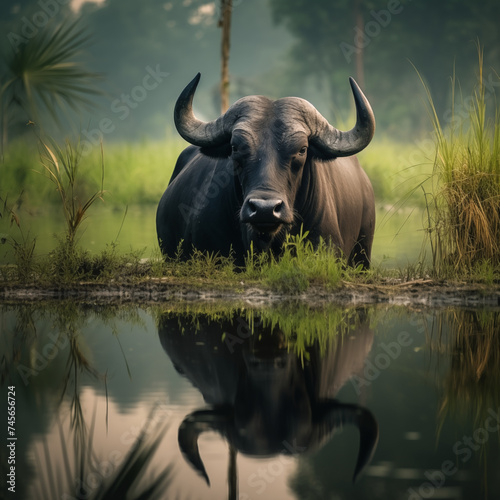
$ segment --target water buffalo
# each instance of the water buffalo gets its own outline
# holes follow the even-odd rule
[[[286,233],[297,234],[302,226],[315,246],[321,238],[339,249],[351,265],[369,267],[375,222],[374,194],[370,181],[354,155],[366,147],[372,139],[375,128],[375,120],[370,104],[354,80],[350,79],[357,112],[356,125],[350,131],[342,132],[335,128],[306,100],[294,97],[271,100],[262,96],[244,97],[231,106],[225,114],[212,122],[202,122],[195,117],[192,108],[193,97],[200,78],[199,73],[184,89],[177,101],[174,113],[175,125],[180,135],[191,144],[180,154],[168,186],[159,203],[156,219],[158,238],[163,255],[174,257],[178,252],[181,241],[183,257],[188,257],[194,248],[226,256],[232,253],[237,263],[243,263],[251,244],[256,251],[269,250],[279,254]]]
[[[209,407],[198,410],[185,417],[178,434],[180,448],[187,460],[208,483],[209,479],[198,449],[198,438],[201,433],[209,430],[219,432],[237,452],[256,457],[310,453],[324,446],[338,429],[347,424],[355,425],[359,429],[360,437],[358,457],[354,475],[355,480],[371,459],[378,441],[378,425],[370,410],[354,404],[347,404],[336,399],[336,394],[353,375],[361,373],[373,342],[373,333],[366,319],[365,311],[359,310],[355,317],[343,316],[340,331],[332,332],[330,341],[322,344],[316,339],[307,349],[305,362],[289,346],[285,336],[279,327],[256,317],[251,322],[235,312],[231,317],[218,321],[204,314],[178,316],[166,313],[160,317],[159,328],[160,341],[178,371],[189,379],[200,391]]]

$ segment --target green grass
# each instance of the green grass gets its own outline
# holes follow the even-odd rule
[[[23,253],[19,253],[19,258],[13,266],[0,266],[0,278],[9,283],[64,284],[69,285],[82,282],[109,283],[112,279],[115,283],[124,282],[136,282],[153,279],[162,279],[174,283],[184,283],[195,287],[210,284],[217,286],[238,288],[244,285],[258,285],[278,293],[289,295],[297,295],[307,291],[312,286],[318,286],[330,291],[341,286],[344,279],[354,279],[358,276],[372,276],[360,270],[348,268],[344,260],[340,258],[334,249],[323,243],[316,250],[306,239],[307,233],[293,237],[289,236],[284,244],[282,257],[278,258],[266,253],[255,255],[249,252],[246,268],[237,268],[232,258],[195,251],[189,260],[184,261],[180,258],[164,259],[157,249],[148,259],[142,259],[142,252],[124,253],[117,252],[117,245],[113,242],[100,252],[92,253],[78,246],[70,246],[66,239],[59,240],[55,248],[48,255],[31,258],[29,267],[24,265],[22,261]]]
[[[187,144],[180,139],[171,140],[163,142],[146,141],[134,143],[126,142],[104,143],[105,185],[107,203],[115,206],[146,204],[157,204],[168,183],[179,154]],[[417,140],[413,143],[402,144],[383,137],[377,137],[367,149],[359,154],[359,158],[374,187],[376,198],[379,203],[396,204],[406,203],[412,206],[425,206],[424,196],[415,188],[428,177],[432,169],[432,159],[424,142]],[[58,203],[58,194],[50,183],[45,182],[40,174],[44,175],[36,142],[23,139],[22,141],[13,141],[7,149],[4,163],[0,165],[2,179],[1,194],[13,197],[23,193],[23,203],[30,208],[42,208],[47,205]],[[80,183],[82,189],[90,191],[99,189],[101,181],[100,156],[100,148],[93,148],[90,154],[81,158],[79,168],[81,174]]]
[[[106,200],[108,204],[118,206],[140,204],[157,203],[166,187],[174,168],[177,157],[186,144],[181,139],[164,143],[154,142],[134,143],[124,142],[103,144],[104,152]],[[6,152],[4,164],[0,164],[0,174],[2,179],[0,196],[8,194],[10,198],[18,197],[21,192],[23,204],[31,209],[39,209],[59,202],[59,195],[52,184],[44,179],[46,173],[41,163],[37,143],[23,140],[11,143]],[[79,163],[80,178],[79,183],[80,189],[87,192],[96,191],[100,188],[102,177],[100,148],[93,148],[90,154],[81,157]]]
[[[246,261],[246,273],[251,276],[263,281],[274,291],[289,294],[298,294],[306,291],[311,285],[318,284],[328,289],[335,289],[347,275],[361,271],[348,269],[343,261],[335,250],[322,241],[316,250],[307,238],[308,232],[298,234],[300,235],[292,236],[288,235],[284,244],[282,255],[278,258],[266,254],[256,255],[251,251]]]
[[[195,252],[189,260],[172,259],[165,261],[159,256],[152,261],[153,274],[165,277],[172,277],[190,280],[194,276],[197,280],[209,279],[224,284],[235,286],[243,284],[260,284],[275,292],[291,295],[297,295],[307,291],[311,285],[318,285],[328,289],[333,289],[340,286],[342,280],[359,272],[347,268],[344,262],[333,249],[325,244],[320,245],[319,249],[314,249],[311,243],[306,240],[307,233],[294,236],[288,236],[283,248],[283,254],[278,258],[268,253],[254,253],[252,248],[247,257],[245,267],[241,269],[236,269],[232,258],[224,258],[216,255],[199,252]]]
[[[60,148],[53,140],[50,145],[41,139],[41,146],[40,160],[45,174],[53,184],[60,197],[59,205],[64,215],[66,223],[66,243],[68,252],[74,251],[76,235],[90,208],[96,201],[103,198],[104,192],[104,163],[102,145],[101,146],[101,157],[98,163],[101,174],[100,187],[92,191],[85,189],[82,180],[80,163],[82,158],[80,144],[75,144],[67,140],[64,148]]]
[[[351,331],[355,331],[364,323],[367,327],[375,318],[374,310],[363,307],[347,307],[330,304],[319,307],[299,301],[293,300],[255,308],[247,304],[223,303],[206,303],[174,302],[153,306],[153,312],[159,324],[163,318],[177,318],[181,324],[191,324],[194,332],[198,332],[202,325],[208,323],[230,323],[243,326],[242,331],[245,338],[251,334],[257,343],[264,335],[274,335],[283,348],[290,352],[294,352],[302,362],[309,359],[311,347],[317,344],[322,355],[333,345],[339,345]],[[221,331],[223,341],[230,343],[234,340]]]

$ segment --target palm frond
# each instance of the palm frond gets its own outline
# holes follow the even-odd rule
[[[102,94],[95,84],[100,78],[99,74],[88,70],[78,58],[91,37],[79,20],[75,21],[66,21],[58,25],[49,25],[7,57],[5,62],[6,74],[2,79],[3,83],[0,93],[3,114],[8,111],[9,103],[16,102],[20,104],[30,118],[39,121],[43,111],[47,112],[56,123],[60,123],[58,111],[66,112],[68,108],[76,110],[92,107],[93,103],[89,98]]]

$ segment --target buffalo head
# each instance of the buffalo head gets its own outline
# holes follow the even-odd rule
[[[200,79],[199,73],[187,86],[181,94],[175,106],[174,119],[178,131],[183,138],[192,144],[201,148],[203,153],[212,157],[230,157],[234,165],[235,185],[240,201],[239,219],[242,225],[242,234],[248,249],[250,241],[259,249],[267,249],[274,240],[281,246],[282,238],[276,238],[279,234],[283,235],[295,222],[300,227],[301,207],[305,208],[314,195],[314,183],[310,181],[307,163],[313,158],[327,160],[354,155],[366,147],[372,139],[375,128],[375,120],[370,104],[354,80],[350,79],[357,112],[357,124],[349,131],[343,132],[330,125],[314,106],[304,99],[293,97],[279,99],[274,101],[262,96],[251,96],[240,99],[222,116],[212,122],[202,122],[194,116],[192,108],[193,97]]]

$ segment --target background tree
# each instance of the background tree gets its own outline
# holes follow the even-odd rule
[[[464,0],[450,0],[446,2],[435,2],[431,0],[388,2],[384,0],[339,0],[335,2],[328,0],[270,0],[275,21],[288,29],[297,38],[291,56],[295,66],[293,75],[302,74],[304,79],[312,79],[329,89],[332,102],[339,88],[344,88],[347,74],[355,74],[365,81],[365,89],[377,111],[378,124],[396,134],[414,128],[416,115],[421,115],[421,103],[413,97],[420,90],[418,80],[410,63],[413,63],[430,87],[439,115],[449,108],[449,78],[455,65],[465,89],[468,83],[466,74],[474,81],[472,68],[477,67],[477,52],[475,42],[479,39],[485,48],[485,67],[493,66],[498,68],[500,60],[500,38],[498,27],[500,16],[500,4],[495,0],[486,0],[480,4]]]
[[[219,21],[219,26],[222,30],[221,57],[221,86],[220,90],[221,94],[221,113],[224,113],[229,107],[229,87],[230,83],[229,78],[229,68],[230,42],[230,34],[232,10],[232,0],[220,0],[221,4],[221,17]]]

